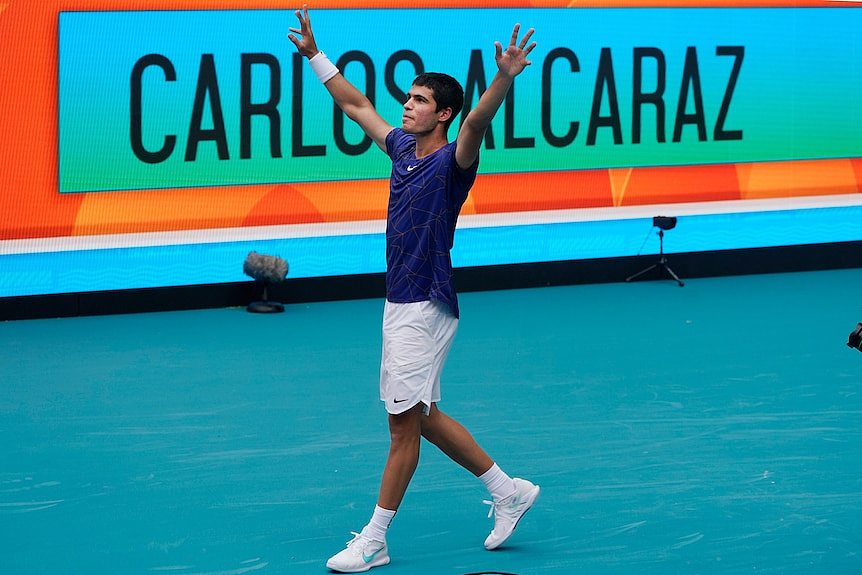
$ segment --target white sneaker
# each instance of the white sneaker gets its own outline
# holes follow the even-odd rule
[[[365,535],[365,530],[361,533],[352,532],[354,538],[347,543],[347,548],[333,556],[327,561],[326,566],[331,570],[344,573],[354,573],[367,571],[374,567],[385,565],[391,563],[386,543],[374,540]]]
[[[497,548],[509,539],[518,523],[523,516],[531,507],[539,495],[540,490],[539,486],[521,478],[513,478],[516,489],[514,494],[498,502],[484,500],[485,504],[492,505],[487,517],[495,516],[494,526],[484,543],[485,548],[489,550]]]

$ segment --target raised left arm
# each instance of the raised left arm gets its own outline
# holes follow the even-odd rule
[[[509,44],[504,52],[500,42],[495,42],[496,53],[495,58],[498,70],[490,84],[477,103],[476,107],[472,109],[465,119],[457,136],[456,161],[459,167],[466,169],[475,162],[483,138],[487,129],[498,110],[514,80],[532,62],[526,58],[536,45],[535,41],[527,45],[534,31],[531,27],[518,43],[520,24],[515,24]]]

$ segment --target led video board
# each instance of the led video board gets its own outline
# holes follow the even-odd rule
[[[536,29],[532,66],[519,76],[488,132],[481,153],[480,175],[462,212],[453,258],[456,267],[624,256],[653,251],[648,220],[659,213],[680,216],[679,230],[665,244],[668,251],[691,251],[861,240],[862,110],[854,96],[862,91],[862,68],[856,54],[862,13],[848,2],[578,2],[440,2],[418,9],[405,2],[329,2],[310,7],[318,42],[351,82],[368,95],[384,118],[398,126],[403,98],[417,72],[444,70],[464,85],[469,110],[495,74],[494,40],[507,40],[515,21]],[[239,281],[243,256],[252,249],[283,255],[291,263],[291,278],[382,272],[388,159],[340,112],[285,36],[296,21],[293,11],[216,2],[160,1],[144,11],[132,0],[64,0],[35,7],[16,0],[0,5],[0,32],[3,36],[2,103],[15,114],[3,119],[5,172],[0,173],[0,259],[7,272],[0,281],[0,296]],[[32,58],[19,57],[35,41],[41,48]]]

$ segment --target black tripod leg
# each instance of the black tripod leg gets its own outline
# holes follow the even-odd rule
[[[677,281],[679,287],[683,287],[684,286],[684,282],[679,278],[667,264],[664,264],[663,267],[673,279]]]
[[[659,267],[659,264],[655,264],[648,267],[633,275],[628,277],[625,281],[628,282],[641,276]]]

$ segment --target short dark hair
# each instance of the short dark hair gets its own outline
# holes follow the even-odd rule
[[[455,117],[461,111],[464,101],[464,92],[462,87],[459,82],[449,75],[441,73],[429,72],[418,75],[412,85],[427,87],[433,92],[437,107],[435,111],[439,112],[445,108],[452,108],[452,114],[445,124],[445,128],[448,129]]]

